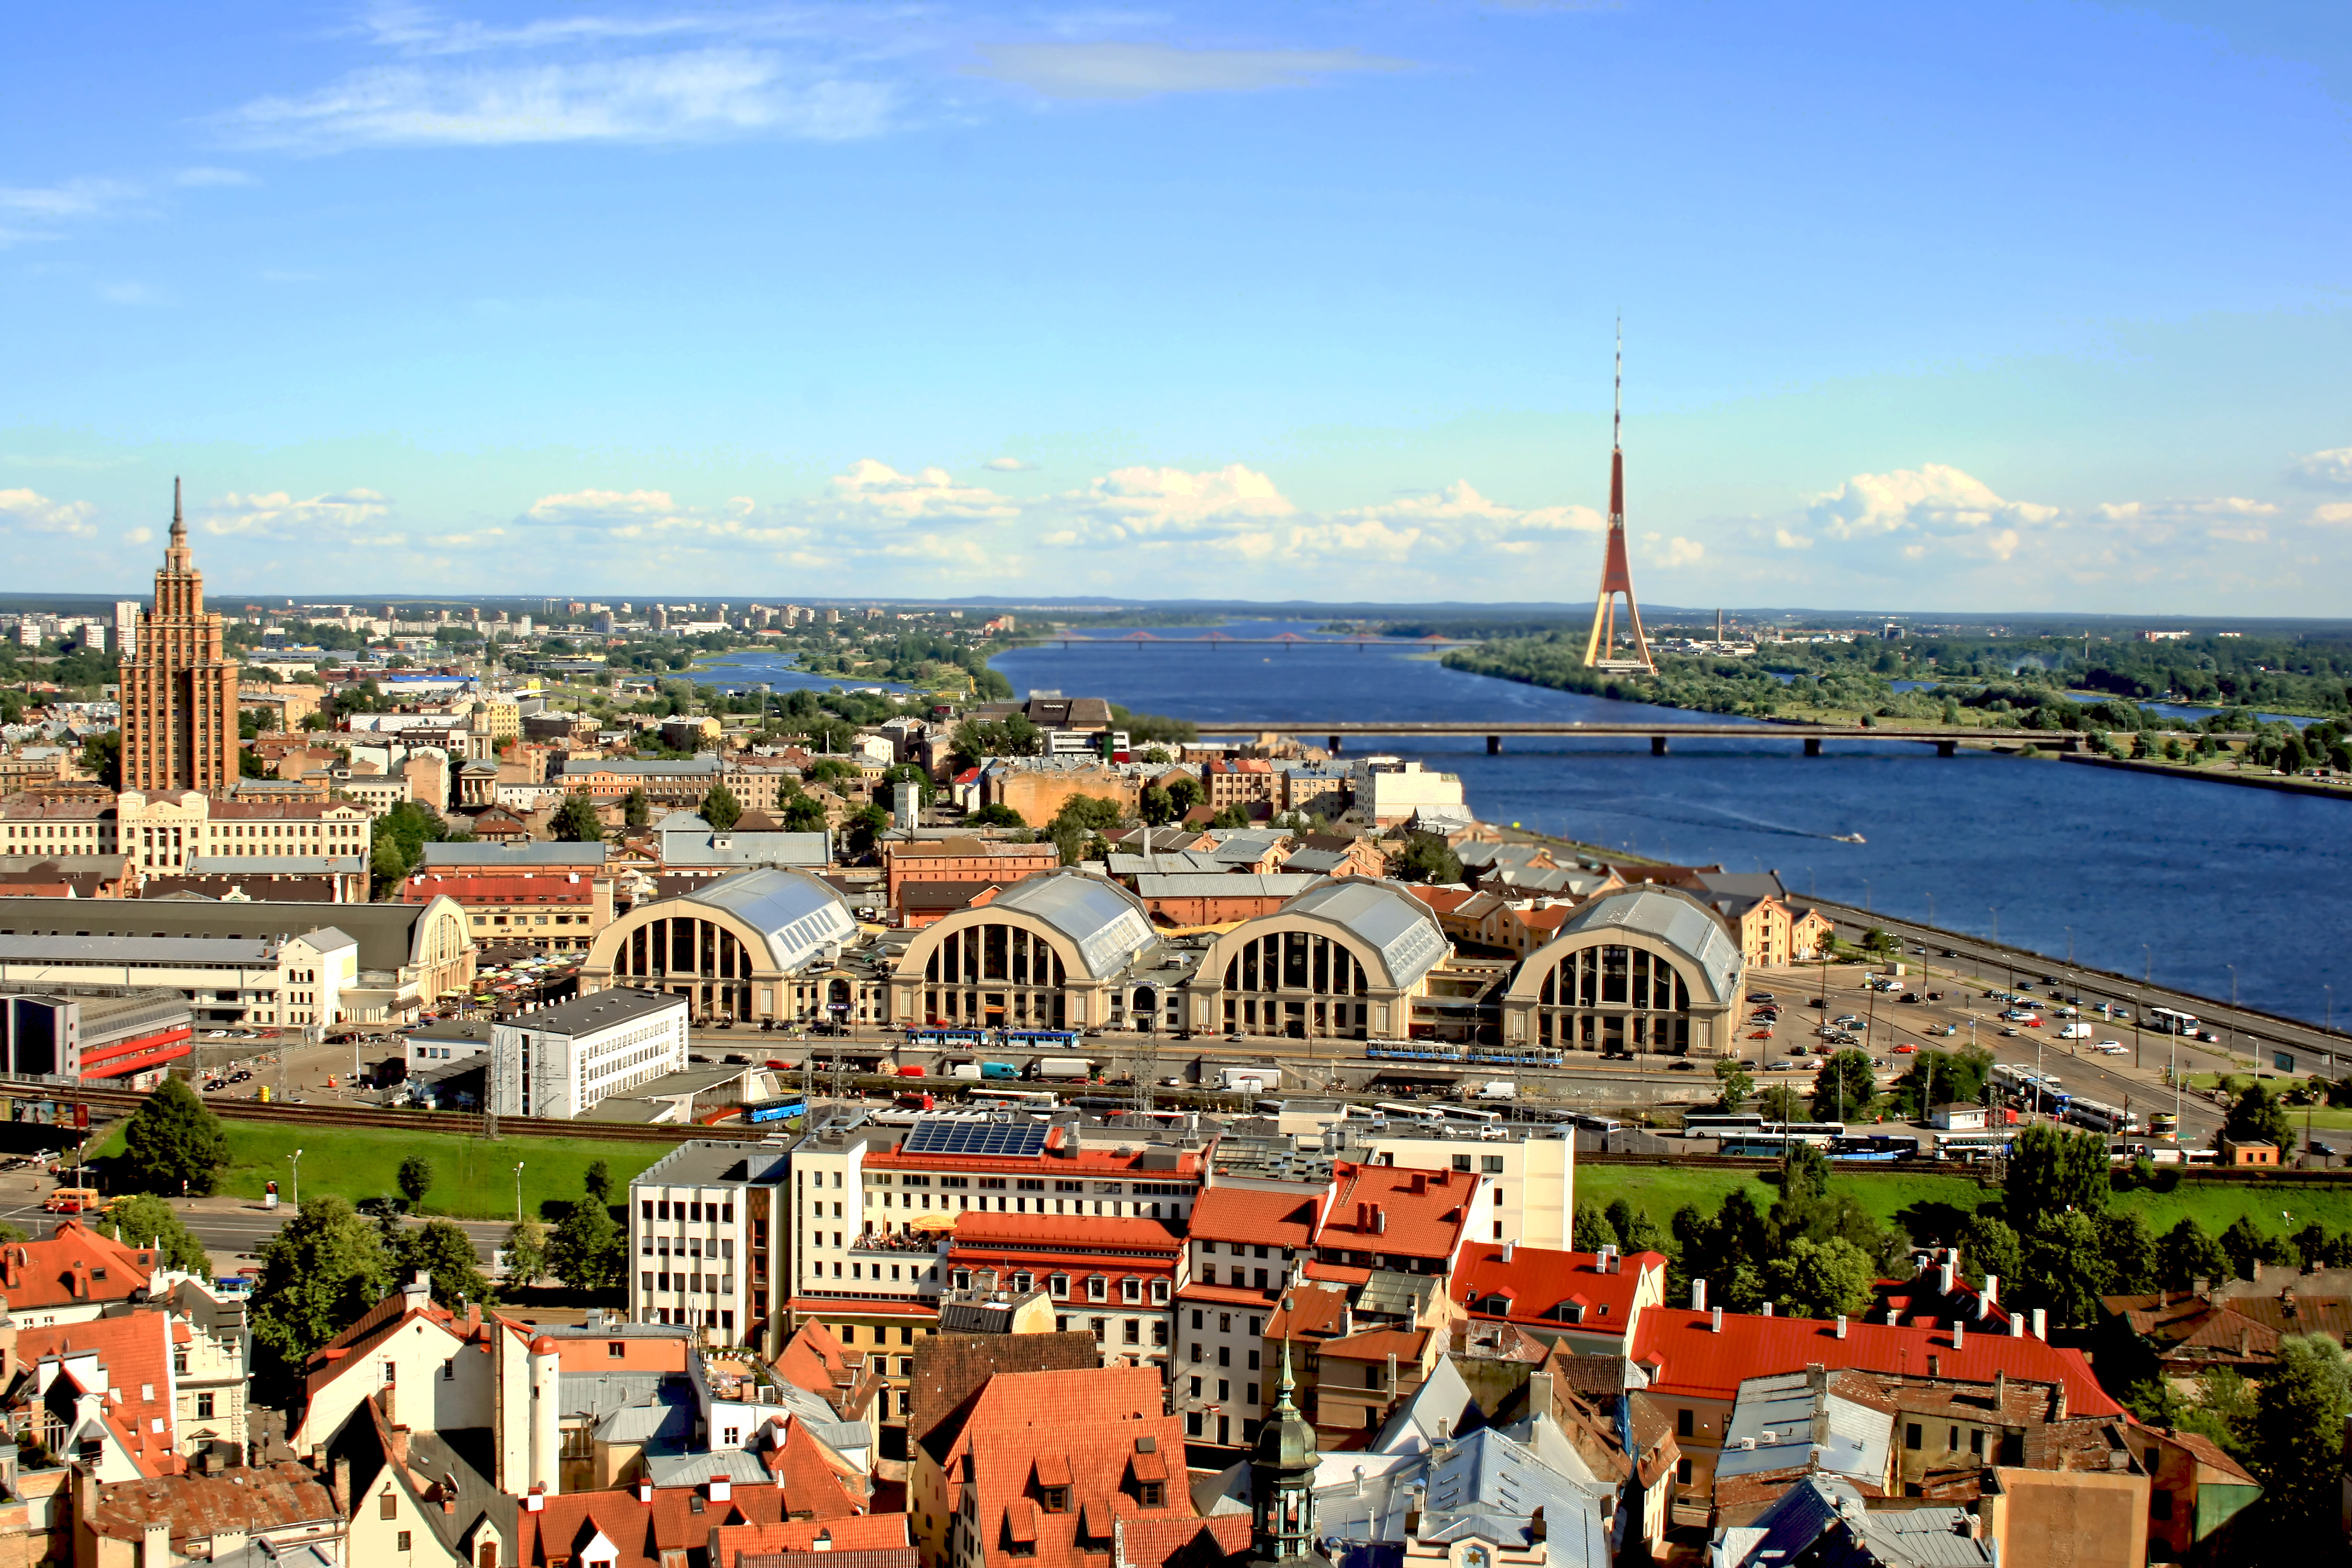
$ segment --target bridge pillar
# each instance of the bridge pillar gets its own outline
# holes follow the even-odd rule
[[[1958,743],[1956,741],[1945,740],[1937,742],[1937,752],[1939,757],[1952,757],[1956,755]]]
[[[1501,754],[1502,747],[1502,737],[1496,733],[1486,736],[1486,752],[1490,755]]]
[[[1803,742],[1803,755],[1810,757],[1817,757],[1822,754],[1821,737],[1806,737]]]
[[[2082,750],[2082,740],[2079,735],[2068,734],[2060,739],[2054,748],[2062,753],[2075,753]]]
[[[1668,737],[1662,735],[1654,735],[1650,738],[1651,743],[1651,753],[1654,756],[1663,756],[1668,753]]]
[[[1340,753],[1342,749],[1342,737],[1335,734],[1328,737],[1328,753],[1335,756]]]

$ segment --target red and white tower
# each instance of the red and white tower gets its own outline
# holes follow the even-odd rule
[[[1633,588],[1626,540],[1622,432],[1622,321],[1617,343],[1609,522],[1605,561],[1584,663],[1586,668],[1655,674],[1655,666],[1646,644]],[[1630,657],[1619,657],[1614,597],[1622,593],[1631,636]]]

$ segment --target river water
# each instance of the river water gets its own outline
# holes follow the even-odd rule
[[[2318,1023],[2327,1013],[2329,984],[2352,1009],[2352,819],[2344,802],[1969,752],[1944,760],[1916,742],[1831,742],[1821,758],[1803,758],[1795,741],[1676,742],[1670,756],[1651,757],[1646,740],[1506,739],[1503,755],[1488,757],[1479,736],[1348,744],[1412,757],[1462,777],[1470,808],[1481,817],[1674,860],[1777,870],[1790,888],[2029,947],[2053,957],[2157,978],[2165,984],[2227,999],[2232,963],[2243,1003]],[[1211,722],[1224,720],[1537,720],[1719,721],[1718,716],[1621,702],[1455,672],[1409,648],[1324,646],[1186,647],[1160,645],[1018,649],[993,661],[1017,689],[1101,696],[1134,710]],[[1313,636],[1318,623],[1243,622],[1222,628],[1230,637]],[[1156,628],[1161,637],[1200,637],[1207,627]]]

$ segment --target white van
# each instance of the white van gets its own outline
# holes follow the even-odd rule
[[[2074,1022],[2066,1025],[2058,1031],[2058,1037],[2064,1039],[2079,1039],[2092,1037],[2094,1031],[2092,1026],[2085,1022]]]

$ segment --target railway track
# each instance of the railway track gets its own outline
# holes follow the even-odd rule
[[[283,1105],[240,1100],[208,1100],[212,1111],[225,1120],[253,1121],[293,1127],[434,1132],[464,1136],[479,1134],[482,1120],[477,1112],[387,1110],[376,1108]],[[739,1126],[688,1124],[648,1125],[549,1121],[504,1115],[498,1120],[501,1137],[579,1138],[616,1142],[674,1143],[698,1139],[758,1142],[765,1131]],[[0,1090],[23,1099],[46,1100],[129,1114],[148,1098],[141,1092],[86,1088],[65,1089],[0,1079]]]

